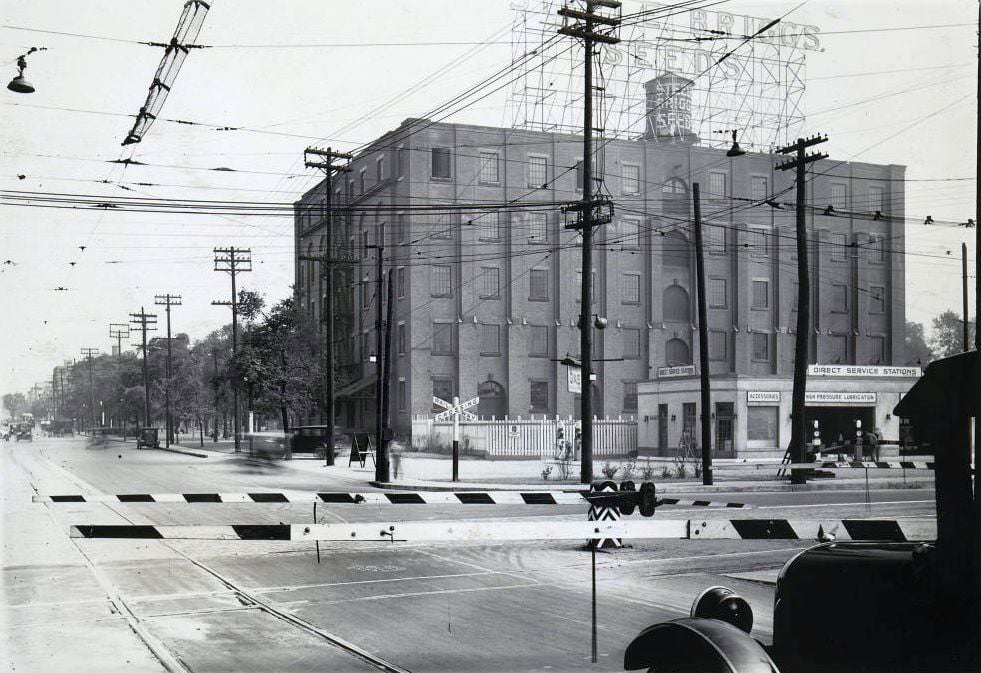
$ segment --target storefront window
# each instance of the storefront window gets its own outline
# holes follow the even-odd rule
[[[769,445],[776,445],[777,441],[778,407],[774,406],[756,406],[747,408],[747,439],[751,442],[765,442]]]

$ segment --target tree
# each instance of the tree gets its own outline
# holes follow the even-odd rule
[[[918,363],[924,367],[932,361],[935,357],[933,352],[928,345],[924,336],[924,328],[921,323],[911,322],[907,322],[906,326],[904,342],[906,357],[905,361],[909,364]]]
[[[16,419],[21,411],[23,411],[27,406],[26,398],[23,393],[8,393],[3,396],[2,400],[3,406],[8,412],[12,419]]]
[[[958,313],[948,309],[932,320],[933,335],[930,341],[930,346],[937,357],[947,357],[964,351],[963,330],[963,321]],[[969,323],[968,349],[974,341],[974,331],[977,324]]]

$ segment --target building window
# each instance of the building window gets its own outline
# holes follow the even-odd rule
[[[583,164],[583,159],[576,160],[575,169],[575,188],[580,191],[583,190],[584,179]]]
[[[877,314],[885,313],[885,286],[870,286],[869,290],[870,298],[870,313]]]
[[[547,187],[547,157],[539,156],[528,156],[528,172],[527,187],[536,189]]]
[[[848,309],[848,289],[847,285],[839,284],[832,284],[831,289],[831,307],[830,309],[832,313],[846,313]]]
[[[672,338],[665,343],[665,365],[670,366],[676,366],[689,365],[692,363],[691,356],[691,351],[687,343],[681,339],[677,338]]]
[[[437,355],[450,355],[454,354],[454,323],[440,322],[433,322],[432,354]]]
[[[396,214],[396,240],[401,243],[405,242],[409,239],[410,233],[407,215],[403,213]]]
[[[800,287],[798,282],[793,282],[791,298],[792,312],[796,312],[798,310],[799,300],[799,289]]]
[[[666,287],[662,295],[662,304],[663,320],[670,322],[679,322],[686,323],[691,322],[690,318],[691,312],[691,304],[688,292],[678,284]]]
[[[406,326],[404,323],[400,323],[397,327],[397,351],[399,355],[404,355],[406,352]]]
[[[353,200],[354,194],[354,180],[350,179],[347,183],[347,197],[349,201]]]
[[[769,308],[769,280],[758,279],[752,281],[752,301],[751,308],[756,309],[765,309]]]
[[[637,383],[633,381],[623,381],[623,403],[622,408],[624,412],[635,413],[638,411]]]
[[[408,166],[407,159],[407,149],[404,147],[399,147],[397,151],[397,171],[398,177],[404,177]]]
[[[367,192],[366,185],[366,169],[362,168],[359,172],[359,178],[358,176],[359,184],[359,194],[363,195]]]
[[[623,304],[639,304],[641,292],[641,275],[632,273],[624,273],[622,276],[622,298],[621,300]]]
[[[772,446],[777,444],[778,421],[779,415],[779,406],[749,406],[747,410],[747,441],[765,442]]]
[[[640,193],[640,166],[632,164],[624,164],[622,167],[622,187],[624,195],[636,195]]]
[[[726,255],[726,226],[723,224],[705,224],[703,227],[703,234],[705,238],[705,245],[706,249],[710,255]]]
[[[576,301],[581,303],[582,293],[582,270],[576,270]],[[595,279],[596,275],[594,270],[591,274],[590,285],[590,294],[591,304],[596,304]]]
[[[727,176],[725,173],[717,172],[711,172],[709,175],[709,198],[719,199],[728,196],[727,187]]]
[[[870,350],[870,364],[885,364],[885,336],[869,336]]]
[[[834,334],[829,337],[830,353],[830,359],[832,363],[844,363],[848,361],[848,339],[847,335]]]
[[[431,265],[431,295],[435,297],[447,297],[452,296],[451,275],[451,266],[447,265]]]
[[[500,291],[500,269],[497,267],[481,267],[480,284],[480,299],[498,299]]]
[[[527,213],[528,233],[528,238],[529,242],[538,243],[546,243],[548,239],[547,216],[544,212]]]
[[[868,244],[869,254],[869,262],[879,264],[885,262],[885,254],[884,239],[880,236],[878,237],[872,236]]]
[[[530,383],[530,411],[533,413],[547,413],[549,409],[549,385],[548,381],[532,380]]]
[[[406,381],[400,380],[398,383],[398,397],[399,411],[405,412],[407,408],[407,385]]]
[[[443,377],[435,377],[432,379],[433,389],[433,396],[441,399],[446,402],[452,402],[455,395],[455,388],[453,380],[451,378]]]
[[[873,213],[878,212],[883,212],[884,195],[884,191],[883,187],[873,185],[869,187],[869,211]]]
[[[710,330],[708,335],[709,347],[709,359],[715,361],[724,361],[728,359],[728,332],[720,330]]]
[[[640,244],[640,220],[632,217],[625,217],[620,220],[621,236],[621,245],[627,247],[638,247]]]
[[[482,184],[495,184],[499,183],[499,155],[495,152],[489,152],[481,151],[479,154],[479,182]]]
[[[398,267],[396,273],[396,279],[397,297],[401,299],[406,296],[406,267]]]
[[[847,209],[847,185],[843,183],[831,183],[831,206],[838,211],[842,211]]]
[[[529,276],[530,288],[529,299],[535,301],[548,301],[549,297],[548,269],[532,269]]]
[[[450,148],[440,147],[433,147],[431,153],[431,177],[437,179],[451,179],[451,153]]]
[[[622,328],[623,350],[623,357],[628,360],[635,359],[639,359],[641,354],[641,330],[637,328]]]
[[[708,304],[710,308],[727,308],[727,278],[709,278],[707,284]]]
[[[432,221],[430,238],[435,239],[453,239],[453,213],[441,212],[432,216]]]
[[[758,332],[754,332],[752,340],[753,348],[753,360],[766,362],[769,361],[769,344],[770,336],[768,333]]]
[[[764,201],[769,197],[768,190],[768,181],[766,177],[760,176],[751,176],[751,198],[755,201]]]
[[[497,356],[501,354],[500,345],[500,326],[496,324],[483,324],[480,326],[481,332],[481,341],[480,345],[481,351],[481,355],[490,356]]]
[[[484,213],[478,216],[478,236],[479,240],[488,241],[496,241],[500,239],[500,223],[501,213],[496,211]]]
[[[767,230],[758,228],[752,228],[748,230],[748,234],[750,249],[750,253],[751,257],[760,258],[764,258],[769,254],[768,245],[768,234]]]
[[[528,348],[530,357],[548,357],[549,351],[548,326],[543,326],[531,325],[529,328],[529,341]]]
[[[847,257],[848,240],[846,233],[839,233],[835,232],[830,234],[830,256],[833,261],[845,261]]]
[[[384,158],[383,156],[376,159],[376,182],[379,183],[383,182],[385,178],[384,165]]]

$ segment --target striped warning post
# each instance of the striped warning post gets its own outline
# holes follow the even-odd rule
[[[281,503],[377,504],[395,504],[399,505],[420,504],[551,505],[575,505],[589,502],[592,497],[599,500],[597,509],[614,509],[614,502],[604,502],[615,497],[618,492],[604,491],[567,491],[493,491],[329,492],[285,492],[234,493],[142,493],[120,494],[73,494],[33,495],[32,501],[38,503]],[[659,498],[656,504],[722,508],[750,508],[747,504],[696,499]]]
[[[694,520],[690,519],[657,520],[653,519],[605,521],[447,521],[248,525],[72,525],[70,535],[74,538],[103,539],[161,539],[303,541],[435,542],[608,539],[764,540],[867,541],[928,541],[936,539],[936,520],[932,518],[910,518],[906,519],[843,519],[821,520],[755,519]]]
[[[622,516],[620,510],[616,505],[605,502],[591,502],[587,516],[587,522],[618,522]],[[605,537],[599,538],[589,537],[586,542],[587,547],[599,549],[610,548],[621,548],[624,542],[618,537]],[[612,481],[605,481],[597,485],[592,484],[592,494],[615,494],[618,490],[617,484]]]

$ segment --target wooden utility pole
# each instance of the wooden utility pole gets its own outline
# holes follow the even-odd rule
[[[89,426],[94,430],[98,425],[96,419],[96,414],[94,404],[94,383],[92,357],[99,354],[98,348],[82,348],[81,353],[87,360],[88,364],[89,382],[89,396],[91,425]]]
[[[395,297],[395,275],[390,268],[388,275],[388,295],[387,299],[384,344],[384,354],[382,372],[383,383],[382,392],[382,408],[383,438],[381,447],[379,451],[379,462],[384,459],[386,476],[389,474],[391,440],[392,434],[391,405],[391,385],[394,369],[393,346],[393,328]]]
[[[117,341],[117,356],[121,357],[122,353],[121,342],[123,338],[129,338],[129,325],[127,324],[110,323],[109,328],[109,334],[111,338],[115,338]]]
[[[150,395],[149,390],[147,338],[146,337],[147,331],[156,331],[157,316],[154,314],[147,314],[142,306],[140,313],[131,313],[131,322],[141,333],[142,341],[143,363],[143,378],[145,397],[144,421],[145,421],[144,427],[151,427],[150,404]]]
[[[172,372],[171,314],[171,306],[181,305],[182,299],[180,295],[173,295],[169,294],[155,296],[155,304],[165,306],[167,330],[167,352],[166,371],[165,394],[165,446],[169,449],[173,434],[173,424],[170,403],[170,391]]]
[[[967,246],[966,242],[962,242],[961,250],[962,254],[962,297],[963,305],[962,309],[963,317],[963,352],[971,351],[969,311],[968,286],[968,279]]]
[[[234,359],[237,349],[238,326],[237,321],[237,299],[236,274],[240,272],[251,272],[252,268],[251,250],[232,247],[226,248],[214,248],[214,271],[220,271],[229,272],[231,277],[231,302],[212,301],[212,305],[230,306],[232,311],[232,358]],[[234,438],[235,452],[240,452],[240,424],[239,383],[237,378],[232,382],[233,392],[233,398]]]
[[[327,419],[327,431],[325,457],[325,464],[329,466],[334,464],[334,443],[335,411],[334,388],[335,378],[334,351],[336,340],[334,332],[334,264],[338,260],[334,258],[333,230],[332,177],[334,173],[349,172],[349,167],[335,164],[336,160],[348,162],[352,159],[352,154],[335,152],[330,147],[325,150],[309,147],[304,152],[304,163],[306,167],[321,169],[325,175],[324,187],[325,191],[323,215],[325,223],[326,235],[325,250],[320,251],[320,258],[311,260],[298,256],[301,261],[319,261],[323,266],[321,272],[325,280],[326,305],[322,311],[322,318],[327,324],[324,353],[326,374],[325,379],[324,403]]]
[[[703,485],[713,485],[712,463],[710,370],[710,359],[708,351],[708,334],[703,237],[700,206],[700,183],[693,183],[694,234],[696,250],[697,299],[701,403],[701,452]]]
[[[559,8],[558,14],[575,22],[559,29],[558,33],[583,40],[584,49],[584,101],[582,179],[583,198],[577,208],[566,208],[578,212],[579,216],[574,224],[565,227],[580,230],[582,238],[582,254],[581,313],[579,321],[582,375],[581,406],[582,437],[581,442],[581,483],[592,483],[593,416],[592,397],[592,291],[592,237],[594,227],[610,222],[611,216],[597,216],[596,209],[602,205],[609,205],[608,201],[599,202],[593,200],[593,90],[593,51],[595,43],[606,44],[619,44],[619,38],[594,31],[596,24],[616,29],[621,18],[596,14],[594,10],[599,7],[619,10],[621,3],[615,0],[585,0],[586,12],[566,7]]]
[[[809,262],[807,249],[806,212],[806,165],[829,156],[818,152],[806,154],[806,148],[828,141],[827,136],[815,136],[805,139],[800,137],[795,144],[776,150],[782,154],[795,154],[795,158],[774,166],[778,170],[796,169],[796,240],[798,276],[797,319],[796,325],[794,367],[791,419],[792,423],[790,443],[785,454],[784,462],[803,463],[805,458],[805,401],[808,349],[810,330],[810,295]],[[791,469],[791,481],[806,482],[805,471]]]
[[[387,454],[386,429],[384,409],[385,369],[383,362],[385,347],[383,315],[384,303],[383,296],[384,290],[383,245],[367,245],[366,249],[375,250],[376,256],[376,289],[375,293],[376,309],[376,353],[375,357],[376,373],[375,391],[376,397],[376,441],[375,480],[379,482],[389,482],[389,463]]]

